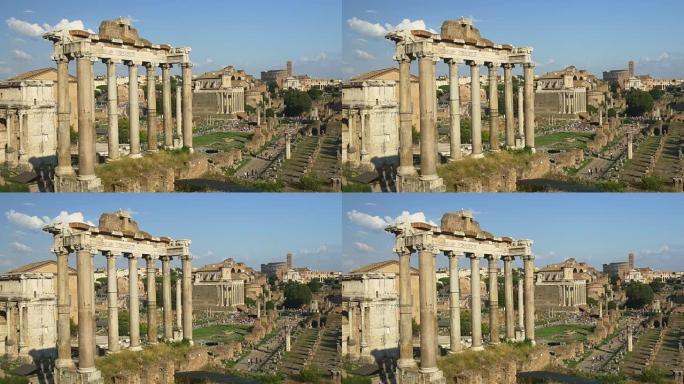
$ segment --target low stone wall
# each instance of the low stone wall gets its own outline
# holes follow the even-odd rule
[[[538,347],[531,352],[527,359],[523,361],[507,360],[492,362],[485,367],[464,370],[451,377],[446,377],[447,384],[513,384],[517,383],[517,373],[520,372],[542,370],[551,363],[552,360],[549,348],[544,347]]]
[[[184,358],[181,360],[176,362],[175,366],[177,371],[195,371],[203,369],[209,362],[209,354],[207,348],[197,348],[185,354]]]
[[[111,192],[171,192],[175,191],[175,181],[178,179],[187,179],[200,178],[209,171],[209,162],[207,156],[197,156],[185,162],[182,167],[157,170],[143,174],[133,175],[129,177],[118,180],[111,185]]]

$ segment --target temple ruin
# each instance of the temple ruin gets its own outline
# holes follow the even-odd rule
[[[58,75],[56,95],[58,120],[57,133],[57,166],[55,170],[54,185],[55,191],[89,192],[102,190],[101,180],[94,174],[97,157],[95,147],[96,137],[94,121],[94,88],[93,66],[96,61],[101,61],[107,65],[108,109],[108,152],[110,161],[119,158],[118,114],[116,65],[122,63],[128,67],[129,87],[130,157],[135,158],[141,157],[139,117],[138,93],[138,66],[143,65],[147,71],[147,151],[158,151],[157,134],[158,118],[156,108],[156,67],[162,68],[164,148],[185,147],[192,151],[192,65],[189,58],[190,47],[176,48],[166,44],[154,44],[140,37],[127,19],[119,18],[113,21],[106,20],[101,23],[98,34],[80,30],[62,30],[45,33],[43,37],[54,44],[53,59],[57,64]],[[182,118],[182,133],[174,138],[172,123],[170,70],[174,64],[182,67],[182,97],[176,102],[181,104],[177,118],[179,126]],[[71,164],[69,116],[71,108],[78,108],[78,176]],[[77,106],[70,106],[68,99],[68,80],[69,62],[76,60],[78,91]]]
[[[119,211],[115,213],[106,213],[101,216],[97,227],[85,223],[51,224],[42,229],[53,235],[53,249],[58,261],[57,283],[57,358],[55,364],[55,376],[58,383],[102,383],[101,374],[95,366],[95,301],[93,274],[93,257],[100,254],[107,258],[108,338],[108,352],[114,353],[120,350],[118,320],[116,258],[122,256],[128,258],[129,276],[129,295],[130,350],[141,351],[137,263],[141,258],[147,261],[148,325],[148,344],[157,344],[157,314],[155,274],[158,260],[162,262],[163,324],[163,340],[174,340],[171,289],[171,262],[174,257],[182,261],[182,282],[177,294],[181,296],[181,305],[177,307],[177,315],[182,322],[182,338],[192,344],[192,257],[189,250],[190,240],[174,240],[168,237],[156,237],[140,230],[128,212]],[[76,298],[78,305],[78,368],[71,357],[68,281],[68,260],[71,253],[76,253],[77,276],[78,286]]]
[[[483,158],[480,92],[480,68],[483,64],[488,68],[489,82],[490,126],[490,151],[496,151],[500,148],[498,118],[497,70],[500,65],[504,68],[505,126],[505,142],[507,148],[528,148],[534,151],[534,64],[531,57],[532,47],[514,47],[508,44],[497,44],[480,36],[479,30],[473,27],[471,20],[462,18],[457,20],[448,20],[443,23],[440,35],[424,30],[401,30],[388,33],[385,37],[396,44],[394,58],[399,64],[400,73],[399,88],[400,127],[399,132],[399,167],[397,171],[397,191],[416,192],[444,191],[445,187],[436,170],[439,158],[437,145],[438,139],[436,123],[436,63],[442,59],[449,67],[450,151],[449,161],[456,161],[463,158],[461,147],[458,78],[458,65],[465,63],[470,67],[471,79],[471,105],[472,158]],[[420,175],[413,164],[410,88],[410,67],[413,60],[419,61],[420,155]],[[516,132],[514,124],[512,69],[516,64],[524,67],[524,132]]]
[[[396,224],[387,227],[386,231],[395,235],[395,251],[400,260],[399,283],[400,316],[399,323],[399,359],[397,363],[397,382],[402,384],[415,383],[445,383],[446,379],[437,365],[437,351],[435,257],[441,253],[449,258],[449,269],[450,353],[457,353],[462,350],[460,326],[460,303],[458,277],[458,260],[462,255],[470,259],[472,350],[483,350],[481,330],[480,259],[488,260],[490,311],[490,342],[493,346],[501,341],[498,332],[498,311],[497,262],[500,258],[504,261],[505,317],[505,340],[516,340],[515,329],[512,262],[516,256],[524,260],[524,328],[518,331],[523,331],[525,339],[535,344],[534,327],[534,257],[531,250],[532,240],[515,240],[509,237],[498,237],[481,229],[479,223],[473,219],[472,213],[465,211],[455,213],[445,213],[439,227],[420,222]],[[420,368],[413,357],[412,328],[412,304],[410,292],[410,259],[413,252],[419,253],[420,339]]]

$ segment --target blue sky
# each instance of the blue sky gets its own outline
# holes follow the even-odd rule
[[[155,236],[167,236],[178,239],[191,239],[191,253],[195,256],[194,265],[198,266],[232,257],[258,269],[262,262],[284,261],[286,253],[293,252],[295,265],[327,270],[341,270],[341,202],[339,196],[334,194],[220,194],[3,194],[0,201],[0,272],[31,262],[54,258],[50,252],[51,236],[41,231],[40,226],[58,217],[97,222],[101,213],[125,209],[131,211],[140,228]],[[103,266],[106,259],[98,257],[95,264]],[[125,261],[119,260],[119,266],[124,267]]]
[[[636,264],[662,270],[684,270],[684,196],[677,194],[498,194],[356,194],[344,194],[343,199],[343,246],[344,272],[372,262],[397,258],[392,252],[393,236],[384,232],[383,227],[403,216],[418,221],[431,221],[438,224],[444,213],[467,209],[473,211],[482,228],[495,235],[534,240],[533,251],[537,258],[536,265],[541,266],[573,257],[601,269],[603,263],[626,260],[629,252],[636,253]],[[438,265],[446,267],[446,258],[438,256]],[[462,261],[461,266],[466,268],[466,263]]]
[[[571,2],[558,0],[475,1],[455,0],[344,0],[342,13],[343,21],[343,72],[346,78],[371,70],[395,65],[392,60],[393,47],[391,42],[382,38],[383,30],[390,30],[400,24],[426,27],[439,31],[444,19],[456,19],[463,16],[472,18],[484,37],[499,43],[507,43],[517,46],[530,46],[534,48],[533,57],[539,73],[560,69],[571,64],[587,69],[600,77],[603,70],[626,68],[629,60],[635,60],[638,74],[650,74],[657,77],[684,78],[684,46],[681,42],[682,26],[681,16],[684,10],[684,3],[680,0],[658,0],[645,2],[641,0],[610,1],[606,0],[576,0]],[[438,69],[443,74],[447,67],[442,63]]]
[[[2,1],[0,32],[0,79],[32,69],[55,65],[50,59],[51,44],[39,37],[41,31],[57,26],[63,18],[73,25],[81,25],[96,32],[102,19],[113,19],[120,16],[130,18],[142,36],[153,42],[192,47],[191,59],[195,64],[194,72],[213,70],[226,65],[233,65],[258,77],[261,70],[283,68],[288,59],[293,60],[295,73],[321,77],[340,77],[339,62],[341,53],[340,0],[288,0],[234,1],[212,0],[193,1],[179,0],[122,0],[112,1],[40,0]],[[96,65],[96,72],[104,73],[104,65]]]

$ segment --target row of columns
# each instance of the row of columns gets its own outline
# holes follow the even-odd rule
[[[79,372],[86,373],[96,370],[94,363],[95,351],[95,317],[93,275],[93,257],[98,251],[88,246],[79,245],[74,248],[77,255],[77,292],[78,316]],[[56,366],[60,368],[74,366],[71,356],[70,313],[70,302],[68,282],[68,258],[71,250],[63,248],[55,250],[57,261],[57,295],[58,317],[57,357]],[[116,254],[109,252],[103,252],[107,260],[108,340],[109,353],[114,353],[120,351],[118,319],[118,299],[116,265]],[[182,283],[177,286],[177,315],[180,321],[181,311],[183,339],[192,342],[192,313],[191,256],[181,256],[183,270]],[[129,320],[130,350],[141,350],[139,325],[138,258],[131,254],[127,254],[129,271]],[[149,255],[143,255],[147,262],[148,336],[148,344],[157,344],[156,268],[156,257]],[[171,303],[171,256],[161,256],[162,266],[163,318],[164,340],[173,340],[173,325]]]
[[[421,372],[433,372],[437,370],[436,355],[437,351],[435,257],[439,251],[433,247],[420,245],[415,247],[419,254],[420,338]],[[408,367],[417,365],[413,359],[412,332],[412,310],[410,272],[410,259],[412,251],[407,248],[400,248],[396,251],[399,257],[400,324],[399,367]],[[519,327],[525,331],[525,339],[535,343],[534,329],[534,257],[526,254],[523,258],[524,268],[524,280],[519,280],[519,306],[520,322]],[[447,250],[445,254],[449,260],[449,277],[450,345],[450,354],[462,351],[460,321],[460,291],[458,273],[458,262],[461,255]],[[470,260],[472,347],[473,351],[483,350],[481,328],[480,265],[480,257],[472,253],[465,253]],[[513,290],[512,256],[502,256],[504,263],[505,317],[506,340],[515,340],[515,324]],[[493,255],[484,255],[489,262],[490,332],[491,344],[499,344],[498,323],[498,312],[497,257]]]
[[[78,144],[79,164],[78,179],[89,180],[95,178],[96,151],[95,146],[96,137],[94,119],[93,57],[85,53],[76,54],[77,76]],[[71,163],[70,140],[70,111],[68,83],[70,57],[65,56],[56,59],[57,67],[57,102],[58,122],[56,175],[61,176],[76,175]],[[116,68],[117,61],[110,59],[103,59],[107,69],[108,148],[110,161],[119,159],[118,100]],[[182,141],[182,146],[192,150],[192,96],[191,92],[192,74],[190,63],[182,63],[182,92],[177,93],[177,118],[179,126],[177,134]],[[141,157],[138,94],[138,63],[133,61],[125,61],[129,77],[129,125],[130,157],[135,158]],[[157,151],[157,132],[158,118],[156,108],[156,63],[144,63],[147,73],[147,95],[148,114],[147,129],[148,151]],[[164,148],[174,147],[172,124],[171,93],[170,72],[172,65],[165,63],[160,65],[162,70],[162,83]],[[182,118],[182,134],[180,131]]]
[[[574,282],[567,285],[561,285],[562,291],[562,302],[563,306],[573,306],[582,305],[586,304],[586,287],[584,284],[580,284],[580,282]]]
[[[428,180],[437,178],[436,166],[438,161],[436,120],[435,59],[432,55],[419,56],[419,91],[421,179]],[[520,87],[519,100],[519,131],[515,133],[512,72],[513,64],[504,62],[504,89],[506,122],[505,127],[506,147],[511,148],[516,147],[516,139],[524,139],[524,145],[534,151],[534,63],[524,63],[524,89]],[[485,64],[489,68],[490,146],[492,151],[499,151],[498,92],[498,63],[484,63],[475,61],[465,61],[470,68],[471,80],[471,117],[472,151],[471,158],[483,158],[482,139],[480,73],[480,65]],[[411,57],[399,58],[399,106],[400,122],[399,151],[400,165],[397,172],[402,176],[414,175],[417,173],[413,163],[410,84],[410,73]],[[463,61],[452,59],[445,59],[449,69],[450,147],[450,162],[462,159],[460,128],[460,104],[458,67]]]

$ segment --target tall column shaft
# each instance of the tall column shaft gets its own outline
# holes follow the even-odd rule
[[[183,309],[182,313],[183,333],[183,339],[192,343],[192,318],[193,314],[192,303],[192,276],[191,257],[188,255],[182,257],[182,305]]]
[[[147,77],[147,129],[148,151],[157,151],[157,123],[158,123],[156,107],[156,65],[152,63],[146,63]]]
[[[118,292],[116,268],[116,255],[109,253],[106,254],[107,262],[107,288],[108,310],[108,348],[109,352],[119,352],[119,340],[118,301]]]
[[[79,171],[79,179],[84,180],[95,179],[95,131],[93,121],[93,104],[94,92],[92,88],[92,64],[89,56],[82,56],[77,59],[78,117],[79,129],[78,133]]]
[[[420,306],[420,353],[421,359],[420,372],[433,372],[437,370],[436,351],[437,351],[436,306],[435,300],[436,292],[436,284],[434,276],[435,264],[435,255],[432,246],[427,246],[420,250],[419,257],[419,284]],[[434,65],[429,61],[430,66]]]
[[[162,64],[162,89],[163,87],[162,96],[163,111],[164,143],[164,148],[171,148],[173,145],[172,111],[171,88],[171,79],[170,74],[171,64]]]
[[[498,76],[497,74],[498,64],[494,63],[488,63],[489,75],[489,104],[490,114],[489,118],[490,128],[490,148],[493,152],[499,150],[499,135],[498,120],[499,116],[498,109]]]
[[[163,309],[164,339],[168,341],[173,339],[173,323],[172,308],[171,275],[171,268],[170,266],[171,258],[165,255],[162,259],[162,287]]]
[[[130,157],[140,157],[140,138],[139,115],[139,100],[138,77],[138,68],[136,63],[132,62],[128,62],[129,72],[129,131],[130,153]]]
[[[526,255],[524,258],[524,270],[525,274],[524,279],[525,280],[524,287],[524,296],[525,306],[524,311],[525,333],[525,338],[534,344],[535,340],[534,307],[534,256],[530,255]]]
[[[71,164],[70,116],[69,93],[69,78],[68,71],[69,59],[65,57],[57,60],[57,107],[58,119],[57,142],[57,167],[55,170],[56,175],[63,176],[76,174]]]
[[[192,130],[193,132],[192,121],[193,117],[192,112],[192,68],[191,64],[187,63],[182,65],[182,100],[183,98],[182,107],[183,137],[183,146],[191,150],[191,152],[193,147],[192,140]]]
[[[413,358],[412,327],[412,309],[411,286],[411,281],[410,260],[411,254],[408,249],[403,249],[398,253],[399,257],[399,293],[400,307],[399,340],[400,358],[397,364],[402,367],[409,366],[414,366],[415,362]]]
[[[459,63],[452,59],[448,60],[449,74],[449,100],[450,122],[450,161],[460,160],[462,157],[461,147],[460,116],[460,94],[458,66]]]
[[[182,331],[182,313],[183,309],[182,305],[182,276],[181,278],[177,278],[176,283],[176,326],[178,330]]]
[[[479,158],[483,157],[482,150],[481,115],[480,82],[480,64],[475,62],[470,62],[471,76],[471,123],[472,145],[472,158]]]
[[[399,106],[400,120],[399,143],[399,156],[400,164],[397,171],[399,175],[415,175],[416,171],[413,162],[412,118],[411,93],[411,85],[410,72],[411,58],[406,58],[399,61]]]
[[[450,353],[456,353],[462,351],[461,340],[460,313],[460,291],[458,269],[459,256],[454,253],[451,253],[447,255],[449,259],[449,292],[450,326]]]
[[[474,253],[469,255],[470,260],[471,278],[471,318],[472,340],[472,350],[482,350],[481,317],[481,306],[480,283],[480,260]]]
[[[177,85],[176,90],[176,137],[180,140],[182,145],[182,87]]]
[[[94,361],[95,353],[94,346],[95,330],[93,300],[94,295],[92,259],[94,259],[90,247],[86,246],[77,251],[77,275],[78,327],[79,362],[78,369],[81,372],[91,372],[96,370]],[[87,63],[90,68],[90,62]]]
[[[515,146],[515,136],[514,109],[513,90],[512,71],[513,65],[508,63],[504,65],[504,92],[505,118],[505,129],[506,145],[509,149]]]
[[[524,279],[520,279],[519,281],[518,279],[518,326],[522,331],[524,328]]]
[[[518,130],[517,137],[524,140],[524,120],[525,116],[524,109],[524,86],[518,88]]]
[[[427,56],[419,58],[419,84],[420,124],[421,122],[420,133],[421,172],[421,178],[427,180],[437,179],[436,160],[436,151],[437,137],[435,123],[435,116],[434,111],[436,94],[434,89],[435,85],[433,80],[434,64],[431,56]]]
[[[129,332],[130,338],[130,344],[129,346],[131,350],[141,350],[140,341],[139,310],[139,297],[138,274],[138,259],[133,255],[128,255],[129,265],[129,324],[130,328]]]
[[[157,316],[156,293],[156,258],[152,255],[148,255],[145,257],[147,264],[147,301],[148,329],[148,344],[157,344]]]
[[[107,71],[107,97],[108,101],[107,105],[108,117],[108,147],[109,159],[114,160],[119,158],[119,141],[118,118],[118,97],[116,77],[116,63],[110,59],[106,61]]]
[[[498,307],[498,281],[497,258],[492,255],[488,255],[487,260],[488,260],[489,292],[490,314],[490,344],[499,344]]]
[[[58,309],[57,334],[57,359],[54,364],[58,367],[66,367],[74,365],[71,357],[70,311],[69,284],[69,271],[68,264],[69,250],[62,248],[56,250],[57,262],[57,305]]]
[[[525,90],[525,98],[524,102],[525,114],[525,146],[534,150],[535,146],[534,133],[535,129],[534,99],[534,64],[524,64]]]
[[[515,340],[515,326],[513,288],[512,263],[513,258],[510,256],[503,256],[504,264],[504,287],[505,309],[505,316],[506,338],[508,340]]]

